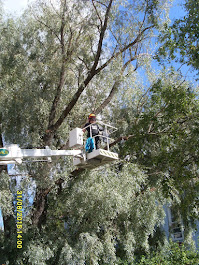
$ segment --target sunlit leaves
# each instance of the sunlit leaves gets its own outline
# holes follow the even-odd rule
[[[198,22],[199,20],[198,17],[198,12],[196,11],[199,7],[199,2],[192,0],[185,1],[185,6],[186,14],[183,18],[175,20],[172,26],[168,28],[166,26],[164,33],[160,37],[161,42],[162,40],[163,46],[159,50],[158,56],[159,60],[161,58],[174,59],[181,63],[185,63],[189,65],[198,70],[199,64],[199,60],[198,35],[199,26]]]

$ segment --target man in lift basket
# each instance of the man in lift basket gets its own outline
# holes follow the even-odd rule
[[[97,124],[96,123],[96,115],[94,114],[90,114],[88,118],[88,120],[89,122],[84,125],[83,132],[87,131],[87,138],[93,137],[91,138],[95,139],[95,148],[98,149],[99,149],[100,136],[99,138],[100,131],[104,131],[102,130],[104,129]]]

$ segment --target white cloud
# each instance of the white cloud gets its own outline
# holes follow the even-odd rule
[[[23,11],[27,6],[27,4],[31,1],[27,0],[3,0],[3,3],[5,11],[9,13],[19,14],[23,12]]]

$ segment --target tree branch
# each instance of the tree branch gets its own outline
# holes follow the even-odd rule
[[[39,17],[36,17],[33,13],[33,15],[35,19],[36,20],[41,24],[43,25],[51,31],[56,37],[59,41],[60,43],[61,41],[61,40],[55,31],[48,25],[42,21],[37,18]]]
[[[135,57],[132,57],[130,60],[125,63],[121,70],[119,78],[118,77],[116,81],[115,81],[113,86],[111,90],[109,95],[99,107],[95,110],[95,114],[99,114],[110,102],[114,96],[117,91],[119,86],[121,82],[120,78],[121,76],[124,72],[127,66],[134,60],[135,60]]]
[[[122,49],[116,53],[114,54],[113,52],[113,55],[101,66],[97,69],[96,70],[96,74],[98,73],[107,66],[108,66],[108,65],[111,61],[117,57],[122,53],[128,49],[133,46],[140,41],[140,38],[146,30],[147,30],[154,27],[153,25],[148,27],[147,27],[141,31],[135,39],[135,40],[130,43],[127,45]]]
[[[109,4],[107,8],[105,16],[104,23],[101,29],[100,36],[99,40],[98,45],[97,51],[94,63],[91,69],[91,71],[94,71],[96,68],[98,64],[102,49],[102,45],[106,29],[107,29],[108,19],[111,7],[113,0],[110,0]]]
[[[103,23],[101,18],[94,3],[94,0],[92,0],[92,4],[95,10],[98,17],[100,21],[101,27],[102,28]]]

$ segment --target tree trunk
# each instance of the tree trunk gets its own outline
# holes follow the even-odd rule
[[[38,189],[38,191],[37,191],[34,203],[34,207],[35,209],[32,216],[32,221],[33,225],[35,225],[41,230],[42,225],[43,225],[46,223],[47,211],[48,206],[47,201],[47,196],[49,192],[49,189]]]

